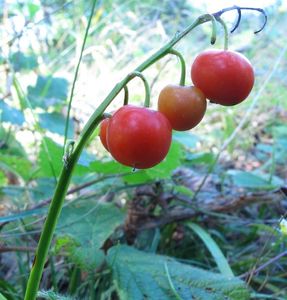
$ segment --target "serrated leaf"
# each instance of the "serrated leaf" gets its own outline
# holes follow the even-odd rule
[[[231,278],[215,273],[210,272],[181,263],[169,257],[143,252],[127,246],[114,246],[108,253],[107,260],[108,264],[112,269],[115,282],[120,299],[128,299],[139,300],[143,299],[156,300],[172,300],[177,299],[188,300],[192,299],[203,300],[245,300],[250,299],[248,290],[243,282],[236,278]]]
[[[18,176],[19,176],[25,180],[27,180],[30,178],[31,174],[32,165],[30,161],[24,158],[17,156],[10,155],[6,155],[2,154],[0,160],[0,168],[11,172]]]
[[[54,112],[50,113],[43,113],[39,114],[39,122],[41,127],[51,132],[64,136],[65,132],[65,124],[66,120],[64,116],[60,113]],[[70,119],[69,125],[68,138],[73,138],[74,126],[74,122]]]
[[[5,102],[0,100],[0,120],[3,122],[8,122],[12,124],[21,125],[24,123],[25,119],[24,114],[19,110],[15,108],[10,106],[6,103]]]
[[[63,78],[59,78],[50,76],[46,77],[42,76],[38,76],[36,84],[34,87],[28,85],[28,97],[33,107],[41,107],[45,109],[58,104],[63,104],[63,101],[66,100],[68,92],[68,81]]]
[[[64,208],[60,219],[57,231],[57,235],[65,249],[69,251],[69,256],[73,261],[75,263],[88,270],[96,268],[104,259],[104,253],[100,249],[105,241],[124,220],[124,213],[122,212],[112,204],[108,203],[92,203],[88,204],[84,202],[77,202],[79,203]],[[60,239],[64,237],[64,241]]]

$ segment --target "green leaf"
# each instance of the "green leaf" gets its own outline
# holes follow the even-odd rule
[[[196,233],[204,243],[213,257],[216,263],[218,268],[222,274],[226,276],[231,278],[235,276],[234,275],[227,261],[227,260],[219,247],[207,231],[206,231],[202,228],[196,224],[191,222],[187,222],[186,225]]]
[[[23,115],[22,111],[10,106],[6,103],[4,101],[0,100],[0,120],[3,122],[8,122],[12,124],[21,125],[24,123],[25,119],[24,115]]]
[[[197,143],[198,143],[199,139],[196,135],[192,134],[191,133],[187,131],[183,132],[174,131],[173,134],[173,140],[178,142],[187,148],[195,148]]]
[[[3,170],[9,171],[22,178],[26,180],[30,179],[32,166],[29,160],[26,159],[18,156],[8,155],[6,155],[2,154],[0,160],[0,168],[5,169]]]
[[[58,176],[60,173],[62,168],[63,162],[62,163],[63,152],[62,148],[59,144],[55,143],[52,139],[45,137],[42,142],[40,148],[40,150],[38,160],[39,171],[38,176],[41,177],[53,177],[54,175]]]
[[[153,181],[161,179],[170,178],[172,173],[177,167],[181,165],[183,157],[183,153],[181,144],[175,141],[173,141],[166,157],[161,163],[151,168],[144,170],[139,171],[141,172],[136,172],[132,175],[124,176],[124,180],[128,183],[135,184]]]
[[[41,127],[51,132],[64,136],[65,130],[65,117],[60,113],[55,112],[51,113],[43,113],[39,114],[39,122]],[[74,123],[71,119],[69,123],[69,127],[68,138],[73,138],[74,127]]]
[[[123,177],[124,181],[131,184],[135,184],[147,182],[159,179],[169,178],[173,170],[181,164],[183,155],[182,147],[178,142],[174,141],[171,146],[167,156],[161,163],[152,168],[143,170],[137,170],[133,171],[132,167],[126,167],[115,161],[109,161],[105,162],[99,161],[95,161],[90,164],[90,169],[98,173],[106,174],[110,174],[129,173]]]
[[[62,146],[54,142],[52,139],[45,137],[41,143],[39,155],[38,160],[38,164],[39,170],[38,177],[54,177],[54,172],[57,178],[59,175],[63,166],[63,160],[62,162],[63,154],[63,150]],[[86,174],[89,170],[87,167],[77,164],[76,169],[75,167],[74,175],[81,175]]]
[[[174,187],[174,191],[181,194],[191,197],[194,195],[194,192],[185,186],[183,185],[175,185]]]
[[[90,170],[100,174],[117,174],[121,173],[130,172],[132,173],[132,169],[133,168],[124,166],[114,160],[104,161],[94,160],[90,165]]]
[[[122,212],[112,204],[108,203],[89,203],[89,205],[85,202],[81,201],[63,209],[57,230],[58,241],[57,246],[58,249],[63,247],[68,250],[70,259],[84,269],[89,270],[96,268],[104,259],[104,252],[100,249],[105,241],[124,220],[124,213]]]
[[[213,153],[188,153],[186,159],[193,164],[207,164],[209,165],[213,163],[215,158]]]
[[[143,299],[156,300],[172,300],[177,299],[188,300],[192,299],[203,300],[245,300],[249,299],[249,293],[243,282],[236,278],[227,277],[220,274],[210,272],[181,263],[169,257],[139,251],[127,246],[114,246],[108,253],[107,260],[109,265],[112,269],[115,282],[120,299],[128,299],[139,300]]]
[[[26,5],[28,6],[29,15],[30,19],[33,19],[36,14],[40,9],[40,5],[36,4],[32,2],[30,2]]]
[[[46,109],[52,106],[59,104],[64,104],[63,101],[65,101],[67,97],[68,91],[68,82],[66,79],[49,76],[47,77],[42,76],[38,76],[36,84],[34,87],[28,85],[28,97],[33,107],[40,107]]]
[[[281,179],[273,175],[270,181],[270,175],[263,174],[252,172],[248,172],[237,170],[231,170],[226,173],[231,177],[231,178],[234,184],[241,187],[253,189],[265,189],[265,190],[277,188],[283,185],[285,183]]]
[[[38,65],[37,59],[36,55],[33,54],[27,55],[19,51],[14,53],[13,53],[10,58],[10,63],[11,61],[14,71],[16,72],[24,70],[31,70],[35,69]]]

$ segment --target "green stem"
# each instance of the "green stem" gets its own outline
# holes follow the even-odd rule
[[[219,17],[217,17],[216,20],[223,26],[224,32],[224,50],[228,50],[229,34],[228,29],[225,22]]]
[[[72,102],[74,93],[75,86],[78,75],[80,65],[86,42],[88,35],[89,30],[94,12],[97,1],[98,0],[94,0],[92,6],[91,11],[86,29],[82,45],[80,53],[80,55],[76,68],[72,85],[71,92],[69,100],[67,114],[65,126],[64,141],[64,145],[63,149],[65,149],[66,144],[67,140],[69,124],[70,115],[71,107]]]
[[[76,165],[81,153],[93,132],[101,120],[103,114],[106,109],[127,83],[135,77],[135,73],[143,71],[168,53],[172,48],[176,44],[192,30],[199,25],[211,20],[210,19],[209,15],[204,15],[199,18],[182,32],[178,34],[168,43],[157,51],[149,58],[135,69],[135,71],[127,76],[120,82],[116,85],[92,115],[86,124],[80,136],[79,140],[63,166],[49,209],[47,217],[41,234],[33,264],[28,281],[26,292],[24,300],[32,300],[36,299],[37,290],[39,286],[48,252],[57,223],[72,175],[72,173]]]
[[[212,30],[210,43],[213,44],[211,45],[215,44],[217,35],[217,26],[215,17],[211,14],[209,15],[210,19],[211,23],[212,21]]]
[[[129,74],[131,75],[129,76],[138,77],[143,81],[145,89],[145,98],[144,105],[145,107],[149,107],[150,105],[150,88],[148,83],[146,79],[142,73],[137,71],[135,71]]]
[[[81,272],[79,267],[75,266],[74,266],[72,271],[71,278],[69,284],[68,291],[70,295],[74,295],[75,294],[80,281]]]
[[[178,57],[181,65],[181,70],[180,85],[183,86],[185,85],[186,70],[186,66],[185,61],[183,57],[180,52],[177,51],[173,49],[172,48],[169,52],[169,53],[174,55]]]
[[[128,87],[126,86],[124,86],[124,100],[123,105],[127,105],[128,103],[129,98],[129,94]]]

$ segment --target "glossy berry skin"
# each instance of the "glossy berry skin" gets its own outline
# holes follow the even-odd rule
[[[202,119],[205,113],[206,109],[206,100],[205,96],[199,88],[192,86],[167,85],[160,93],[158,101],[158,110],[165,115],[170,122],[173,129],[180,131],[188,130],[196,126]]]
[[[254,72],[251,64],[247,58],[237,52],[226,50],[206,50],[199,54],[195,59],[192,65],[191,72],[191,77],[195,86],[202,90],[206,97],[213,102],[223,105],[228,106],[236,105],[246,99],[252,89],[254,82]]]
[[[107,137],[106,139],[107,133],[107,129],[109,122],[110,119],[108,118],[106,118],[100,123],[99,132],[100,139],[103,145],[107,151],[109,151],[107,143]]]
[[[107,133],[107,142],[109,150],[114,159],[124,165],[139,169],[143,169],[152,167],[161,162],[167,154],[171,143],[172,133],[172,129],[170,123],[164,115],[157,111],[152,110],[148,108],[125,105],[115,112],[109,122]]]

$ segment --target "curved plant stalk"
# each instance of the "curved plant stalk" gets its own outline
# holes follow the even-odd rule
[[[169,53],[174,55],[177,56],[180,62],[181,66],[181,72],[180,83],[178,83],[182,86],[186,85],[185,84],[186,70],[186,66],[185,61],[183,57],[180,52],[177,51],[173,49],[172,48],[169,52]]]
[[[127,86],[124,86],[124,98],[123,105],[127,105],[128,104],[129,96],[129,91]]]
[[[103,118],[103,115],[106,109],[114,99],[127,84],[134,78],[136,74],[140,73],[149,67],[154,63],[169,53],[174,45],[180,41],[184,37],[195,28],[201,24],[211,21],[210,14],[205,14],[196,19],[193,23],[180,33],[176,34],[173,39],[157,51],[150,57],[140,65],[133,72],[128,75],[114,87],[108,95],[92,115],[86,124],[81,134],[77,143],[71,142],[69,144],[64,155],[64,161],[61,173],[53,196],[40,238],[36,252],[33,264],[28,281],[26,292],[24,300],[35,300],[42,275],[48,252],[56,226],[63,204],[72,175],[72,173],[83,150],[86,144],[94,131]],[[242,9],[236,6],[226,8],[212,15],[218,17],[227,11],[240,9]],[[257,10],[261,12],[261,9],[254,9]]]
[[[224,30],[224,50],[228,50],[229,38],[229,34],[226,24],[222,19],[221,17],[217,17],[216,19],[222,26]]]

